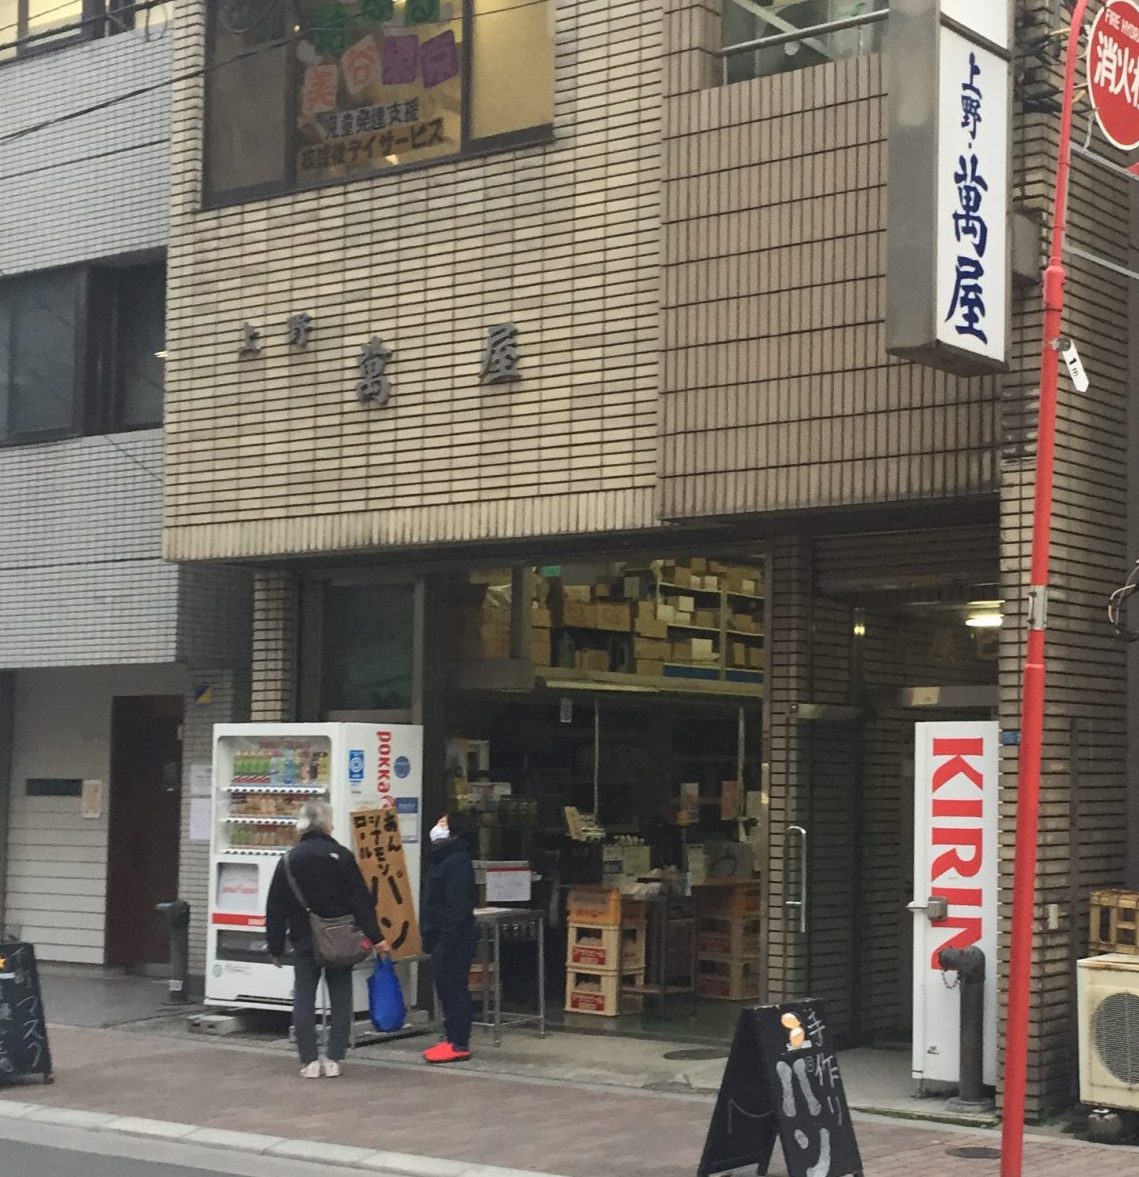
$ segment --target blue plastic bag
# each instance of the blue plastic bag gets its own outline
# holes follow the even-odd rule
[[[399,1030],[404,1026],[406,1007],[401,986],[390,957],[381,956],[376,958],[374,970],[368,981],[370,1018],[377,1031],[391,1033]]]

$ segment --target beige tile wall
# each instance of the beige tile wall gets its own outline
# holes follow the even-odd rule
[[[639,528],[651,524],[657,439],[661,0],[555,0],[557,55],[556,144],[212,211],[199,210],[201,80],[195,77],[176,85],[173,115],[165,551],[173,559],[220,558]],[[477,382],[485,328],[508,319],[518,324],[524,381],[486,388]],[[374,333],[393,349],[391,407],[375,412],[356,403],[355,356]],[[203,0],[189,0],[180,7],[175,73],[184,76],[204,64]],[[290,354],[283,337],[290,312],[316,316],[310,348]],[[263,355],[240,359],[241,327],[248,320],[263,332]]]
[[[891,359],[884,351],[886,116],[881,57],[855,58],[787,74],[708,89],[720,63],[700,48],[719,36],[718,0],[674,0],[665,43],[671,60],[686,63],[665,108],[665,143],[661,516],[671,518],[988,494],[997,489],[997,383],[993,380],[963,380]]]

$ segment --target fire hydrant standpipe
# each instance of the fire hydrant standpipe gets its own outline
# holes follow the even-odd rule
[[[977,946],[963,949],[943,948],[938,955],[939,966],[944,970],[957,972],[961,997],[960,1001],[959,1094],[952,1102],[960,1106],[978,1107],[991,1106],[991,1101],[985,1098],[983,1082],[984,1034],[985,955]]]

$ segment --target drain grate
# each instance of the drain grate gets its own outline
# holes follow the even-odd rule
[[[963,1146],[947,1149],[947,1155],[960,1159],[973,1160],[999,1160],[1001,1155],[999,1149],[987,1146]]]
[[[711,1047],[699,1047],[680,1049],[668,1052],[663,1055],[664,1059],[672,1061],[697,1061],[721,1059],[726,1059],[729,1055],[729,1051],[723,1048]]]

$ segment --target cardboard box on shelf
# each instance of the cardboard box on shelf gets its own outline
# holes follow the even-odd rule
[[[708,570],[708,562],[706,558],[695,556],[689,559],[687,563],[692,572],[702,574]]]
[[[673,642],[671,646],[671,660],[676,663],[708,662],[715,661],[718,657],[712,638],[691,638],[681,641]]]
[[[747,652],[747,667],[761,670],[765,666],[764,656],[765,652],[764,647],[757,645],[750,645]]]
[[[532,638],[530,645],[530,659],[534,666],[543,667],[548,667],[552,665],[552,650],[548,631],[543,631],[545,636]]]
[[[615,632],[630,632],[632,625],[631,612],[629,603],[623,602],[600,602],[596,604],[596,625],[599,629]]]
[[[669,604],[661,603],[656,606],[656,616],[658,620],[667,623],[675,621],[677,611],[674,604]]]
[[[749,652],[748,643],[741,641],[732,641],[730,647],[730,655],[731,665],[737,667],[745,667],[749,665]]]
[[[594,672],[602,672],[610,670],[610,655],[608,650],[577,650],[575,661],[576,669]]]
[[[638,637],[649,638],[659,640],[667,640],[668,632],[668,623],[654,618],[644,618],[638,617],[635,624],[635,631]]]
[[[551,611],[545,607],[534,607],[531,611],[531,625],[533,629],[547,630],[551,628],[552,622]]]
[[[662,677],[664,674],[665,659],[651,659],[639,657],[636,660],[636,673],[643,676],[652,677]]]
[[[643,658],[664,660],[669,653],[668,642],[655,639],[638,637],[634,638],[634,656],[639,660]]]
[[[689,569],[685,567],[677,566],[669,582],[683,588],[690,587],[692,583],[692,574]]]
[[[558,592],[561,600],[567,602],[588,603],[592,600],[593,592],[593,585],[561,585]]]
[[[736,613],[732,617],[729,628],[733,629],[740,632],[749,633],[754,632],[754,622],[749,614]]]
[[[760,591],[760,582],[752,578],[743,578],[739,592],[749,595],[758,595]]]
[[[703,578],[703,587],[706,592],[717,592],[721,591],[721,581],[719,577],[714,575],[705,575]]]
[[[700,608],[695,610],[693,617],[693,623],[697,626],[709,628],[719,628],[719,611],[715,609]]]
[[[591,603],[562,599],[555,599],[551,611],[552,623],[559,628],[574,628],[595,629],[597,621],[597,606]]]
[[[695,610],[696,606],[696,602],[694,597],[686,595],[680,595],[675,598],[673,602],[678,613],[683,613],[692,614]]]
[[[642,587],[642,580],[640,576],[623,576],[622,581],[623,594],[628,600],[636,601],[640,598]]]

